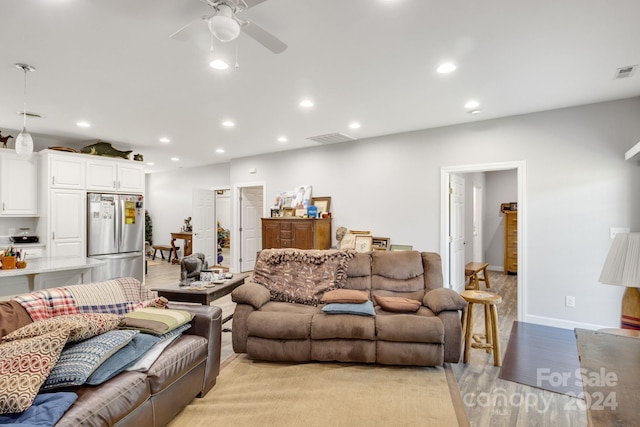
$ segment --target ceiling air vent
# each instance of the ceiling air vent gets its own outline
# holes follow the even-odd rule
[[[637,63],[636,65],[622,67],[617,69],[614,76],[614,79],[618,79],[627,78],[631,76],[634,72],[637,67]]]
[[[323,144],[329,144],[347,142],[356,140],[356,138],[350,136],[342,133],[333,133],[306,138]]]

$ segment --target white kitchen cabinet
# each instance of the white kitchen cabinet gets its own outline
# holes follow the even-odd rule
[[[49,232],[47,238],[48,255],[52,257],[71,257],[86,256],[86,194],[84,191],[52,189],[49,194],[50,205]]]
[[[58,153],[53,153],[49,152],[44,155],[46,159],[48,168],[45,175],[48,179],[48,186],[55,188],[61,188],[83,190],[85,187],[85,175],[86,159],[76,154]]]
[[[12,150],[3,150],[0,153],[0,216],[12,216],[17,217],[38,216],[38,155],[33,155],[27,158],[19,156]]]
[[[143,165],[131,162],[127,163],[116,160],[92,159],[87,161],[86,184],[87,191],[97,191],[142,194],[144,191],[144,169]]]

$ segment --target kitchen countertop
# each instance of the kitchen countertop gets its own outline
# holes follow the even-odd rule
[[[9,270],[0,269],[0,278],[18,276],[37,274],[60,271],[72,270],[97,267],[105,264],[105,261],[84,257],[56,257],[52,258],[45,258],[27,259],[27,264],[26,268],[20,269],[7,269]]]

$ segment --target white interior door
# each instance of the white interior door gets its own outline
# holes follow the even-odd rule
[[[483,199],[483,190],[481,186],[474,184],[473,191],[473,261],[484,262],[483,237],[483,214],[484,210]]]
[[[260,220],[263,212],[263,187],[247,187],[241,189],[240,194],[240,257],[240,272],[252,271],[255,265],[257,251],[261,251],[261,241],[262,241]]]
[[[216,228],[214,225],[214,190],[193,189],[192,198],[192,249],[192,253],[200,252],[204,254],[207,262],[211,265],[215,265],[217,260],[215,246]]]
[[[464,266],[465,253],[464,242],[464,210],[465,182],[463,178],[458,175],[450,174],[450,196],[449,200],[450,206],[449,236],[450,246],[450,254],[449,273],[451,288],[458,291],[463,290],[465,285]]]

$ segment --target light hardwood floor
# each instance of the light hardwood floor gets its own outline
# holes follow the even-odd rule
[[[493,366],[492,356],[481,350],[475,348],[471,353],[470,363],[450,364],[455,374],[471,425],[479,427],[489,426],[494,427],[535,426],[574,427],[587,426],[586,410],[582,409],[583,403],[577,399],[508,381],[498,378],[500,368]],[[491,291],[501,294],[503,301],[498,307],[499,324],[502,355],[506,350],[513,322],[517,319],[516,304],[517,276],[506,276],[497,272],[490,272]],[[160,262],[149,265],[145,283],[150,287],[174,283],[179,279],[180,271],[179,265],[172,265],[166,262]],[[228,295],[212,303],[223,310],[223,318],[233,313],[235,306]],[[233,355],[230,332],[222,332],[221,360]],[[482,309],[474,312],[474,331],[483,331],[484,325]],[[229,321],[222,328],[230,328],[233,321]]]

